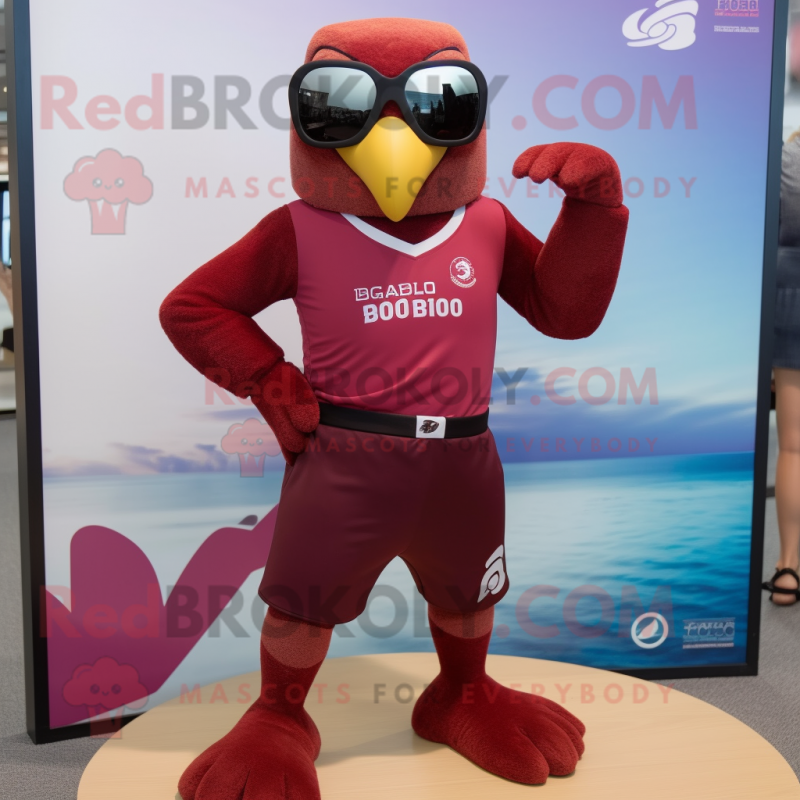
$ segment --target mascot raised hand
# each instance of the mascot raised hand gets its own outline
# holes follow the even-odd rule
[[[353,620],[364,608],[377,577],[394,557],[403,558],[426,602],[440,670],[413,708],[412,727],[420,737],[444,744],[501,778],[532,785],[573,772],[584,750],[584,724],[555,702],[504,688],[484,672],[495,607],[508,590],[504,536],[504,475],[487,419],[496,337],[497,295],[546,336],[572,340],[588,336],[600,325],[612,296],[622,255],[628,217],[616,162],[604,150],[577,143],[540,144],[525,151],[512,163],[514,177],[553,182],[565,192],[562,210],[545,243],[538,240],[498,201],[481,196],[486,180],[486,82],[457,30],[446,24],[408,19],[374,19],[325,26],[314,35],[290,86],[292,182],[299,199],[273,211],[237,243],[193,273],[167,297],[161,309],[162,325],[177,349],[194,367],[208,375],[226,375],[225,388],[252,401],[272,427],[287,461],[273,543],[259,592],[269,607],[261,638],[262,692],[235,727],[189,766],[178,783],[182,800],[312,800],[320,795],[314,764],[321,745],[318,730],[302,704],[328,649],[333,625]],[[272,303],[291,298],[297,307],[303,335],[304,371],[284,360],[284,352],[251,318]]]

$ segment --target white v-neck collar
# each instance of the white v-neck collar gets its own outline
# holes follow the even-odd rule
[[[426,253],[445,241],[453,235],[460,225],[465,213],[465,205],[456,209],[444,227],[431,237],[415,244],[404,241],[372,226],[354,215],[343,213],[341,216],[367,237],[382,245],[409,256],[416,257]]]

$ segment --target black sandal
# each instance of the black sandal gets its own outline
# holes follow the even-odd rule
[[[800,577],[797,572],[788,567],[781,569],[777,569],[771,580],[762,583],[762,589],[770,592],[769,600],[774,603],[773,594],[793,595],[795,598],[795,603],[777,604],[775,605],[785,605],[789,606],[793,605],[800,600]],[[789,575],[793,577],[798,584],[798,588],[794,590],[774,585],[775,580],[785,575]]]

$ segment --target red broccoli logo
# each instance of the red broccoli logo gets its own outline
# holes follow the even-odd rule
[[[275,456],[280,452],[280,448],[270,428],[262,421],[252,418],[245,422],[232,425],[221,441],[221,449],[228,454],[238,454],[240,462],[240,477],[262,477],[266,455]]]
[[[127,664],[120,664],[112,657],[101,657],[92,665],[84,664],[77,667],[64,687],[63,696],[67,703],[73,706],[86,706],[90,716],[125,706],[132,708],[140,708],[147,702],[148,692],[141,683],[136,668]]]
[[[115,149],[106,149],[99,152],[96,157],[83,157],[77,161],[72,172],[65,178],[64,189],[67,196],[74,201],[88,201],[91,213],[92,234],[124,234],[128,203],[143,204],[151,199],[153,191],[152,181],[144,175],[144,168],[139,160],[131,156],[124,157]]]

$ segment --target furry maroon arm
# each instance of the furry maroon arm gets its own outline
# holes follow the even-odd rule
[[[288,208],[284,206],[272,212],[235,244],[195,271],[167,296],[160,309],[160,322],[175,347],[196,369],[214,379],[213,369],[227,374],[229,378],[216,380],[241,398],[249,396],[248,387],[266,374],[273,365],[283,357],[283,350],[250,318],[278,300],[294,297],[297,285],[297,252],[292,221]]]
[[[506,225],[506,242],[502,276],[499,288],[499,295],[541,333],[554,338],[577,339],[591,335],[600,325],[613,295],[620,264],[627,225],[628,211],[624,206],[611,209],[567,197],[561,212],[544,244],[522,226],[504,206]]]
[[[289,209],[285,206],[270,213],[238,242],[195,271],[167,296],[160,309],[161,324],[173,344],[189,363],[210,379],[242,398],[250,397],[274,431],[288,461],[305,448],[306,434],[315,428],[319,417],[318,407],[311,388],[297,369],[283,360],[284,352],[251,317],[275,302],[294,297],[297,289],[297,251],[294,229]]]
[[[622,257],[628,221],[628,210],[622,203],[622,188],[616,163],[607,153],[592,146],[570,143],[532,147],[515,162],[514,175],[519,178],[526,176],[539,183],[549,178],[567,193],[560,214],[544,244],[528,231],[503,207],[506,218],[506,239],[503,272],[499,288],[499,295],[532,325],[547,336],[564,339],[579,339],[591,335],[600,325],[612,298]]]

